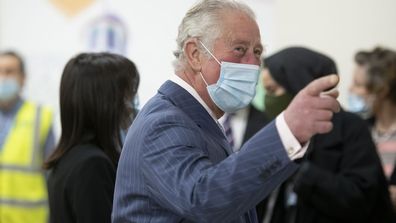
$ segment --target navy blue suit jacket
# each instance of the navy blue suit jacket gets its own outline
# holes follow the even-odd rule
[[[167,81],[161,87],[156,95],[151,99],[147,103],[139,113],[128,132],[125,144],[121,154],[117,173],[112,218],[114,223],[137,222],[141,223],[148,222],[162,223],[183,222],[257,222],[256,218],[248,220],[247,213],[253,211],[256,205],[296,170],[297,165],[290,160],[281,142],[274,121],[246,142],[240,152],[232,154],[231,150],[221,129],[200,103],[184,89],[171,81]]]

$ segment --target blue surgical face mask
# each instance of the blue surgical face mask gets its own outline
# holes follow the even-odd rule
[[[7,102],[15,98],[18,94],[20,90],[20,86],[18,82],[15,78],[1,78],[0,81],[0,102]]]
[[[359,115],[363,118],[369,118],[372,114],[372,105],[367,102],[366,101],[363,97],[352,93],[351,92],[348,96],[348,100],[349,110],[350,111]]]
[[[201,72],[199,73],[207,86],[208,93],[213,101],[222,111],[227,112],[234,112],[240,109],[246,107],[250,103],[254,96],[259,74],[259,66],[250,64],[246,64],[226,62],[222,61],[221,64],[218,59],[207,49],[205,45],[201,42],[202,45],[208,52],[220,65],[221,69],[219,78],[216,84],[208,85]]]

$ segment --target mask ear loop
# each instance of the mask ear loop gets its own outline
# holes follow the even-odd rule
[[[221,64],[219,61],[210,51],[202,42],[202,41],[199,40],[200,43],[205,49],[216,61],[220,66]]]
[[[210,51],[202,42],[203,41],[199,40],[200,43],[204,48],[216,61],[220,66],[221,64],[219,61]],[[207,87],[208,86],[209,86],[204,77],[203,76],[202,72],[200,70],[199,72],[201,76],[201,77],[205,83]]]
[[[207,86],[209,86],[204,77],[203,76],[202,72],[200,70],[199,72],[201,77],[206,85]]]

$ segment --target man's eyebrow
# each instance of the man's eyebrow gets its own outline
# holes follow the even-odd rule
[[[233,44],[240,44],[249,45],[249,42],[248,41],[240,40],[233,40],[228,43]],[[260,43],[254,46],[255,48],[257,47],[261,49],[264,49],[264,47],[262,43]]]

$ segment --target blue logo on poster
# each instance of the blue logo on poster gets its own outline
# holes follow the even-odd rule
[[[94,52],[109,52],[124,55],[126,54],[127,40],[127,32],[126,27],[120,18],[115,15],[107,14],[96,19],[90,24],[88,32],[88,50]]]

